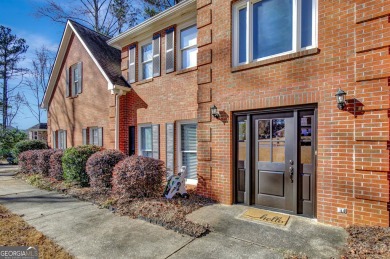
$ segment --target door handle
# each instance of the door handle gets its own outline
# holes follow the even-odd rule
[[[294,168],[291,166],[290,165],[289,170],[291,183],[293,183]]]

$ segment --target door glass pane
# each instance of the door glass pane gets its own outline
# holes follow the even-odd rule
[[[272,161],[274,162],[281,163],[285,163],[285,142],[283,141],[274,141],[273,144],[273,152]]]
[[[184,151],[197,151],[197,124],[183,124],[181,127],[181,150]]]
[[[312,25],[313,21],[312,16],[313,8],[313,0],[302,0],[301,9],[301,46],[302,48],[307,47],[312,45],[312,33],[313,35],[312,29]]]
[[[242,122],[238,122],[238,140],[241,141],[245,141],[246,139],[246,121],[240,121]]]
[[[195,152],[183,152],[182,159],[183,159],[182,162],[183,166],[186,166],[187,172],[187,179],[197,179],[197,153]]]
[[[275,140],[284,140],[285,138],[285,120],[283,119],[276,119],[272,120],[272,139]]]
[[[238,160],[241,161],[245,161],[246,159],[246,142],[244,141],[238,143]]]
[[[312,149],[311,142],[301,142],[301,164],[312,164]]]
[[[246,25],[247,19],[247,8],[242,8],[244,9],[239,10],[239,63],[242,63],[247,61],[246,55],[247,47],[246,49],[247,43],[247,33],[246,28],[247,30],[247,23]]]
[[[293,7],[292,0],[264,0],[253,4],[253,59],[257,59],[281,53],[292,50],[292,30],[293,32],[292,19]]]
[[[259,120],[258,123],[258,138],[259,140],[270,139],[270,120]]]
[[[271,149],[270,142],[268,141],[260,141],[258,145],[258,161],[265,162],[270,162],[271,160]]]
[[[141,130],[141,149],[144,151],[152,151],[152,128],[150,127],[142,127]]]

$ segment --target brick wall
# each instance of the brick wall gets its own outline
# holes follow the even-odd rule
[[[238,111],[316,103],[318,107],[317,186],[317,218],[321,222],[342,226],[349,224],[389,225],[389,153],[388,149],[389,137],[389,50],[390,42],[389,25],[390,3],[384,0],[358,1],[318,0],[318,49],[286,57],[287,60],[278,59],[232,70],[231,59],[231,1],[221,0],[203,0],[198,2],[199,53],[198,54],[198,135],[202,137],[198,138],[198,193],[210,196],[226,204],[231,204],[233,200],[232,135],[231,113]],[[334,95],[339,87],[346,91],[349,104],[348,111],[338,111]],[[210,108],[214,103],[225,116],[224,120],[217,120],[210,117]],[[339,214],[336,210],[338,206],[348,208],[348,214]],[[353,103],[357,103],[361,110],[355,114]]]
[[[197,116],[197,73],[196,68],[192,68],[185,70],[175,71],[167,74],[165,71],[165,29],[161,31],[161,76],[131,84],[132,91],[126,95],[120,97],[120,148],[123,152],[128,153],[129,135],[129,126],[136,126],[140,124],[160,124],[160,159],[166,162],[166,123],[173,123],[184,120],[196,120]],[[122,48],[122,74],[126,79],[128,75],[128,45]],[[136,143],[136,155],[138,152],[138,143]],[[136,129],[136,142],[138,138]],[[175,160],[177,160],[177,154],[175,153]],[[136,68],[138,69],[138,58]],[[137,51],[141,47],[137,46]],[[175,161],[175,166],[177,166],[177,161]],[[153,38],[151,33],[150,38]]]
[[[59,74],[53,94],[49,104],[48,113],[48,144],[52,147],[52,130],[67,130],[67,147],[82,145],[82,129],[89,127],[103,127],[103,147],[108,148],[115,148],[115,98],[107,89],[108,84],[96,65],[82,45],[76,36],[72,36],[67,52],[63,62],[60,74]],[[74,98],[65,98],[66,74],[65,69],[80,61],[83,61],[83,84],[82,93]]]

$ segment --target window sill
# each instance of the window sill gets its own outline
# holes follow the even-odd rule
[[[197,70],[197,66],[193,66],[195,67],[192,67],[180,70],[176,72],[176,75],[184,74],[187,73]]]
[[[299,58],[317,54],[320,52],[320,48],[312,48],[314,49],[310,49],[301,51],[294,53],[284,55],[268,59],[254,62],[248,64],[236,66],[237,67],[230,68],[232,73],[254,68],[260,67],[283,62],[288,61]]]
[[[134,86],[145,84],[153,81],[153,78],[148,78],[150,79],[147,79],[133,83],[133,85],[136,85]]]

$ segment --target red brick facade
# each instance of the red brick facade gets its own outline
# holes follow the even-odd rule
[[[321,222],[341,226],[352,224],[363,224],[389,226],[389,128],[390,30],[389,26],[390,2],[381,0],[337,1],[318,0],[318,49],[290,55],[280,58],[233,68],[231,59],[232,47],[232,1],[220,0],[198,0],[197,4],[198,8],[198,133],[198,189],[200,193],[214,198],[229,205],[233,202],[232,125],[231,121],[233,112],[239,111],[307,104],[318,104],[318,126],[316,202],[316,218]],[[334,95],[340,87],[347,93],[348,102],[357,101],[361,110],[355,114],[353,104],[348,105],[348,111],[338,111]],[[210,117],[210,108],[214,103],[226,117],[223,121]],[[344,207],[348,209],[348,214],[337,213],[337,207]]]
[[[108,91],[108,83],[95,63],[84,47],[79,39],[73,34],[70,40],[67,51],[63,59],[61,70],[54,88],[48,107],[48,145],[53,147],[53,131],[62,130],[66,130],[67,134],[67,147],[82,145],[82,130],[91,127],[103,127],[103,146],[108,149],[115,149],[115,96]],[[66,83],[66,74],[65,69],[78,62],[83,62],[83,86],[82,93],[75,97],[66,97],[65,91]]]

